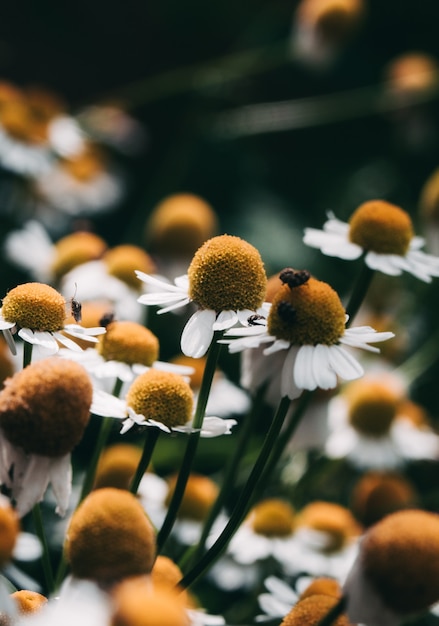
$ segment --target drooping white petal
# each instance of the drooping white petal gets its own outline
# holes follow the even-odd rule
[[[230,328],[236,324],[239,320],[238,316],[236,311],[228,310],[226,311],[221,311],[218,315],[213,325],[213,331],[219,331],[224,330]]]
[[[62,334],[63,333],[56,332],[52,334],[54,335],[53,336],[57,341],[65,346],[69,349],[76,352],[82,352],[82,348],[75,342]]]
[[[0,328],[3,334],[5,340],[11,352],[14,356],[17,354],[17,349],[13,337],[12,333],[9,328],[4,328],[2,329]]]
[[[302,390],[296,382],[294,372],[294,366],[299,348],[296,346],[292,346],[289,350],[285,358],[281,373],[281,385],[280,389],[282,397],[288,396],[291,400],[296,398],[301,394]]]
[[[337,384],[337,376],[332,368],[330,358],[330,352],[332,347],[323,344],[319,344],[314,347],[313,354],[313,362],[312,364],[314,376],[318,387],[325,390],[334,388]]]
[[[297,602],[298,596],[292,588],[286,583],[281,579],[280,579],[275,576],[270,576],[264,581],[264,585],[269,592],[275,597],[283,600],[291,606]]]
[[[267,348],[264,349],[264,354],[267,355],[274,353],[278,351],[288,349],[290,346],[290,342],[282,339],[276,339],[273,343],[272,345]],[[274,337],[271,338],[274,339]]]
[[[319,248],[323,254],[349,260],[353,260],[359,258],[363,251],[361,247],[349,241],[346,235],[342,233],[326,231],[310,228],[306,228],[304,233],[303,242],[310,247]]]
[[[127,417],[127,407],[125,401],[110,394],[101,389],[94,389],[92,403],[89,411],[93,414],[104,417],[113,417],[119,419],[123,419]]]
[[[366,326],[360,326],[346,329],[344,335],[339,339],[340,343],[354,347],[364,349],[373,352],[379,352],[379,349],[374,346],[367,345],[370,343],[376,343],[388,340],[396,336],[391,332],[377,332],[372,327]]]
[[[37,345],[50,354],[57,354],[59,347],[54,337],[51,333],[43,331],[34,331],[28,328],[22,328],[18,331],[18,335],[25,341],[32,344]]]
[[[339,377],[344,380],[353,380],[360,377],[364,374],[364,369],[360,364],[348,351],[337,345],[335,345],[330,347],[329,356],[330,364],[332,368]]]
[[[57,504],[56,511],[60,516],[64,516],[68,508],[72,487],[72,479],[71,454],[69,453],[61,457],[51,459],[51,462],[49,468],[49,478]]]
[[[50,475],[49,470],[52,459],[40,455],[32,454],[27,456],[27,463],[18,486],[14,478],[13,491],[13,496],[16,501],[16,509],[19,516],[22,517],[28,513],[34,506],[42,500],[49,483]]]
[[[211,343],[214,334],[213,327],[216,317],[216,312],[205,308],[205,310],[200,310],[193,314],[186,324],[181,337],[181,347],[183,354],[194,358],[198,358],[205,355]]]
[[[293,373],[295,382],[298,388],[305,389],[312,391],[317,388],[317,382],[314,375],[313,368],[313,346],[306,345],[308,346],[301,346],[298,351],[295,360]]]

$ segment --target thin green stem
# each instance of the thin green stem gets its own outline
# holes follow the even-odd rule
[[[138,465],[130,487],[130,492],[137,495],[138,488],[143,477],[150,463],[154,449],[160,433],[160,429],[156,427],[151,427],[147,429],[147,431],[141,458]]]
[[[186,588],[196,581],[216,560],[225,549],[247,513],[255,488],[267,462],[274,444],[279,434],[291,401],[286,395],[281,400],[255,464],[252,470],[231,514],[229,521],[215,542],[211,547],[189,572],[185,575],[179,583],[179,586]]]
[[[175,487],[164,522],[157,536],[157,553],[160,553],[172,530],[182,501],[200,437],[200,430],[197,430],[189,434],[184,456]],[[215,332],[208,352],[206,363],[197,403],[195,414],[193,420],[193,427],[196,429],[201,429],[214,374],[222,345],[217,342],[222,336],[224,331]]]
[[[23,341],[23,369],[27,366],[31,364],[32,358],[33,344],[30,343],[26,341]]]
[[[42,564],[48,595],[50,595],[54,589],[54,580],[47,539],[46,537],[39,502],[33,506],[32,513],[36,533],[41,543],[43,549],[42,556]]]
[[[347,600],[345,596],[342,596],[338,601],[328,612],[318,623],[317,626],[330,626],[344,611],[346,607],[346,602]]]
[[[349,317],[345,327],[349,327],[352,323],[366,295],[374,275],[375,271],[363,263],[362,268],[352,291],[346,308],[346,313]]]

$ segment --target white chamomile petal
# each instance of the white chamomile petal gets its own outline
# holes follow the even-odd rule
[[[207,310],[200,310],[193,314],[186,324],[181,337],[181,347],[183,354],[190,357],[197,358],[201,357],[207,352],[212,340],[214,332],[213,327],[216,317],[215,311],[206,309]]]
[[[236,324],[239,320],[238,316],[236,311],[230,310],[220,311],[213,325],[213,331],[221,331],[230,328]]]
[[[276,339],[273,337],[267,336],[264,341],[267,341],[269,337],[272,340],[274,340],[273,344],[267,348],[266,347],[263,352],[266,356],[267,355],[289,348],[291,344],[287,341],[282,339]],[[261,338],[261,344],[264,340],[264,338]]]
[[[331,366],[338,376],[344,380],[353,380],[361,377],[364,373],[364,369],[356,359],[346,350],[339,346],[335,345],[332,346],[329,354],[330,364]]]
[[[337,384],[337,376],[331,366],[330,354],[332,347],[323,344],[319,344],[314,347],[313,354],[313,371],[316,381],[318,387],[325,390],[334,388]]]
[[[89,411],[93,414],[104,417],[112,417],[120,419],[123,419],[127,417],[127,409],[126,402],[101,389],[94,389],[92,403]]]
[[[367,345],[370,343],[375,343],[385,341],[394,337],[394,333],[390,332],[377,332],[371,327],[363,326],[346,329],[344,335],[339,339],[340,343],[354,347],[364,349],[373,352],[379,352],[378,347]]]
[[[50,332],[42,331],[34,331],[28,328],[22,328],[18,331],[18,335],[25,341],[34,345],[38,345],[49,353],[54,355],[59,349],[57,342],[54,337]]]
[[[54,334],[53,332],[53,337],[59,342],[65,346],[69,349],[78,352],[82,352],[82,348],[76,343],[72,340],[62,334],[63,333],[56,332]]]

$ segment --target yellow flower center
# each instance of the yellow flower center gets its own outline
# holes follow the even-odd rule
[[[190,287],[189,292],[190,297],[202,308],[219,312],[227,310],[241,310],[246,309],[255,310],[261,306],[266,291],[266,276],[264,268],[259,252],[251,245],[238,237],[226,235],[222,235],[211,239],[202,245],[195,254],[188,270]]]
[[[286,537],[292,534],[295,524],[295,511],[287,502],[282,500],[273,498],[262,501],[255,506],[249,514],[248,520],[255,533],[269,537]]]
[[[139,270],[145,273],[150,274],[155,271],[155,266],[153,261],[146,251],[140,247],[126,244],[128,245],[120,245],[110,249],[105,254],[103,259],[108,269],[109,274],[114,276],[134,289],[139,290],[141,284],[135,274],[135,270]]]
[[[364,203],[358,207],[349,220],[349,237],[352,242],[360,246],[365,250],[383,254],[393,254],[403,256],[407,253],[414,234],[412,222],[409,214],[397,206],[381,200],[373,200]]]
[[[388,432],[393,421],[397,414],[398,407],[401,397],[400,392],[394,387],[382,381],[362,379],[364,380],[352,382],[346,389],[346,395],[348,402],[348,417],[352,426],[361,433],[370,437],[382,437]]]
[[[323,595],[330,596],[335,598],[339,598],[342,594],[342,590],[340,585],[338,581],[332,578],[320,577],[313,580],[302,593],[300,596],[300,600],[315,595]]]
[[[13,552],[20,529],[20,523],[19,518],[16,512],[6,499],[4,496],[0,496],[0,568],[2,568],[11,560]]]
[[[386,474],[375,472],[368,472],[357,483],[354,487],[351,497],[351,507],[355,515],[361,522],[365,526],[370,526],[377,522],[385,516],[398,510],[409,508],[413,508],[417,500],[416,492],[413,486],[405,477],[395,474]]]
[[[211,206],[203,199],[197,195],[186,193],[177,193],[166,198],[156,206],[147,222],[145,232],[147,241],[159,254],[173,257],[180,256],[190,258],[205,241],[215,235],[218,229],[218,222],[216,214]]]
[[[55,251],[56,255],[52,265],[52,270],[56,279],[59,279],[72,269],[81,264],[101,258],[108,246],[103,239],[97,235],[93,233],[85,231],[79,231],[61,238],[55,245]]]
[[[359,535],[360,531],[360,527],[349,510],[343,506],[333,503],[321,501],[314,501],[303,508],[297,517],[297,527],[309,528],[326,534],[328,538],[328,544],[325,548],[329,551],[334,551],[339,549],[351,538]]]
[[[410,613],[420,611],[439,601],[439,515],[421,510],[408,510],[390,514],[369,529],[362,541],[362,562],[365,574],[386,605],[398,613]]]
[[[127,491],[108,487],[94,490],[85,498],[73,514],[67,531],[65,547],[66,556],[74,576],[102,582],[112,582],[131,576],[149,574],[152,568],[156,551],[155,532],[142,506],[135,496]]]
[[[0,425],[7,439],[14,445],[23,448],[26,452],[51,457],[61,457],[71,451],[80,441],[90,416],[89,412],[92,399],[92,384],[86,371],[82,366],[70,360],[51,357],[33,363],[6,381],[4,389],[0,393]]]
[[[326,283],[310,277],[306,282],[292,287],[286,283],[280,287],[273,297],[272,304],[268,318],[267,327],[269,334],[277,338],[288,341],[294,345],[315,345],[320,344],[331,345],[336,344],[343,335],[345,330],[345,310],[336,292]]]
[[[151,369],[137,377],[131,386],[126,397],[127,403],[136,413],[142,415],[147,419],[157,420],[170,428],[183,425],[191,418],[193,406],[193,393],[188,383],[178,374]]]
[[[139,363],[149,367],[157,360],[159,351],[159,342],[156,336],[148,329],[144,326],[135,322],[127,321],[116,321],[109,324],[106,328],[106,333],[100,336],[98,346],[98,350],[105,360],[114,360],[130,364]]]
[[[281,626],[316,626],[325,617],[338,601],[338,598],[332,597],[328,595],[318,595],[316,594],[303,599],[298,602],[285,617],[281,623]],[[333,621],[334,626],[351,626],[346,616],[343,614]]]
[[[199,521],[204,520],[217,497],[218,493],[218,488],[216,483],[206,476],[192,473],[189,477],[181,505],[178,514],[180,518],[186,518]],[[174,492],[177,480],[177,476],[173,476],[168,480],[169,488],[165,504],[169,505]]]
[[[28,590],[20,590],[11,594],[11,598],[15,601],[19,614],[30,614],[38,612],[47,602],[49,600],[44,596],[36,591]]]
[[[100,457],[96,471],[94,484],[94,488],[111,487],[122,489],[129,489],[131,482],[139,463],[141,456],[141,450],[138,446],[131,444],[121,444],[123,443],[110,446],[103,451]]]
[[[190,620],[187,612],[184,594],[180,594],[178,590],[167,587],[151,585],[146,578],[137,578],[124,581],[112,592],[116,609],[110,626],[190,626]]]
[[[15,323],[22,328],[28,328],[35,331],[42,331],[53,332],[61,330],[64,326],[66,315],[66,304],[62,295],[53,288],[45,284],[39,283],[25,283],[11,289],[3,299],[1,312],[4,318],[7,322]]]

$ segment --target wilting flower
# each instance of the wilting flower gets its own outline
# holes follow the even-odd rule
[[[31,344],[39,346],[47,354],[55,354],[59,349],[58,342],[73,350],[81,350],[77,343],[65,336],[61,331],[65,332],[74,337],[91,342],[98,342],[96,336],[105,332],[105,327],[85,328],[77,324],[65,324],[66,314],[66,300],[53,288],[43,283],[25,283],[10,290],[3,299],[0,311],[0,327],[14,354],[16,350],[11,331],[18,328],[18,335],[25,341]]]
[[[148,305],[168,305],[157,312],[164,313],[193,302],[198,306],[198,310],[189,319],[183,331],[181,339],[182,352],[188,356],[201,357],[207,352],[216,331],[222,331],[239,323],[244,324],[249,316],[257,314],[262,305],[265,293],[266,279],[264,267],[258,251],[248,243],[238,237],[223,235],[211,239],[204,243],[195,254],[186,275],[176,278],[173,285],[138,271],[137,277],[158,291],[144,295],[139,298],[139,302]]]
[[[71,451],[80,441],[89,419],[92,396],[92,384],[84,368],[71,361],[50,357],[28,366],[5,382],[5,387],[0,393],[0,482],[10,490],[18,512],[22,516],[43,498],[47,486],[51,483],[57,502],[57,511],[63,516],[67,507],[71,491]]]
[[[303,242],[312,247],[318,248],[326,255],[354,261],[365,253],[365,263],[371,269],[395,276],[405,271],[426,282],[431,282],[431,276],[439,276],[439,257],[427,254],[419,249],[424,245],[424,239],[414,235],[412,222],[409,214],[399,207],[382,200],[371,200],[360,205],[353,214],[348,223],[340,221],[331,213],[322,230],[306,228]]]
[[[260,358],[249,364],[248,371],[243,371],[243,385],[247,386],[253,376],[257,376],[259,386],[275,376],[280,376],[281,395],[294,399],[305,389],[312,390],[317,388],[328,389],[336,387],[339,377],[346,380],[358,379],[363,373],[363,368],[344,347],[355,347],[374,352],[380,351],[368,344],[386,340],[394,336],[391,332],[378,333],[371,327],[346,328],[346,313],[337,294],[327,283],[312,278],[308,272],[285,269],[279,276],[283,283],[273,298],[267,320],[257,318],[246,328],[229,329],[221,342],[229,344],[229,351],[233,353],[270,344],[264,349]],[[276,356],[278,367],[274,372],[269,362],[264,362],[263,356],[277,355],[282,350],[282,357]]]

